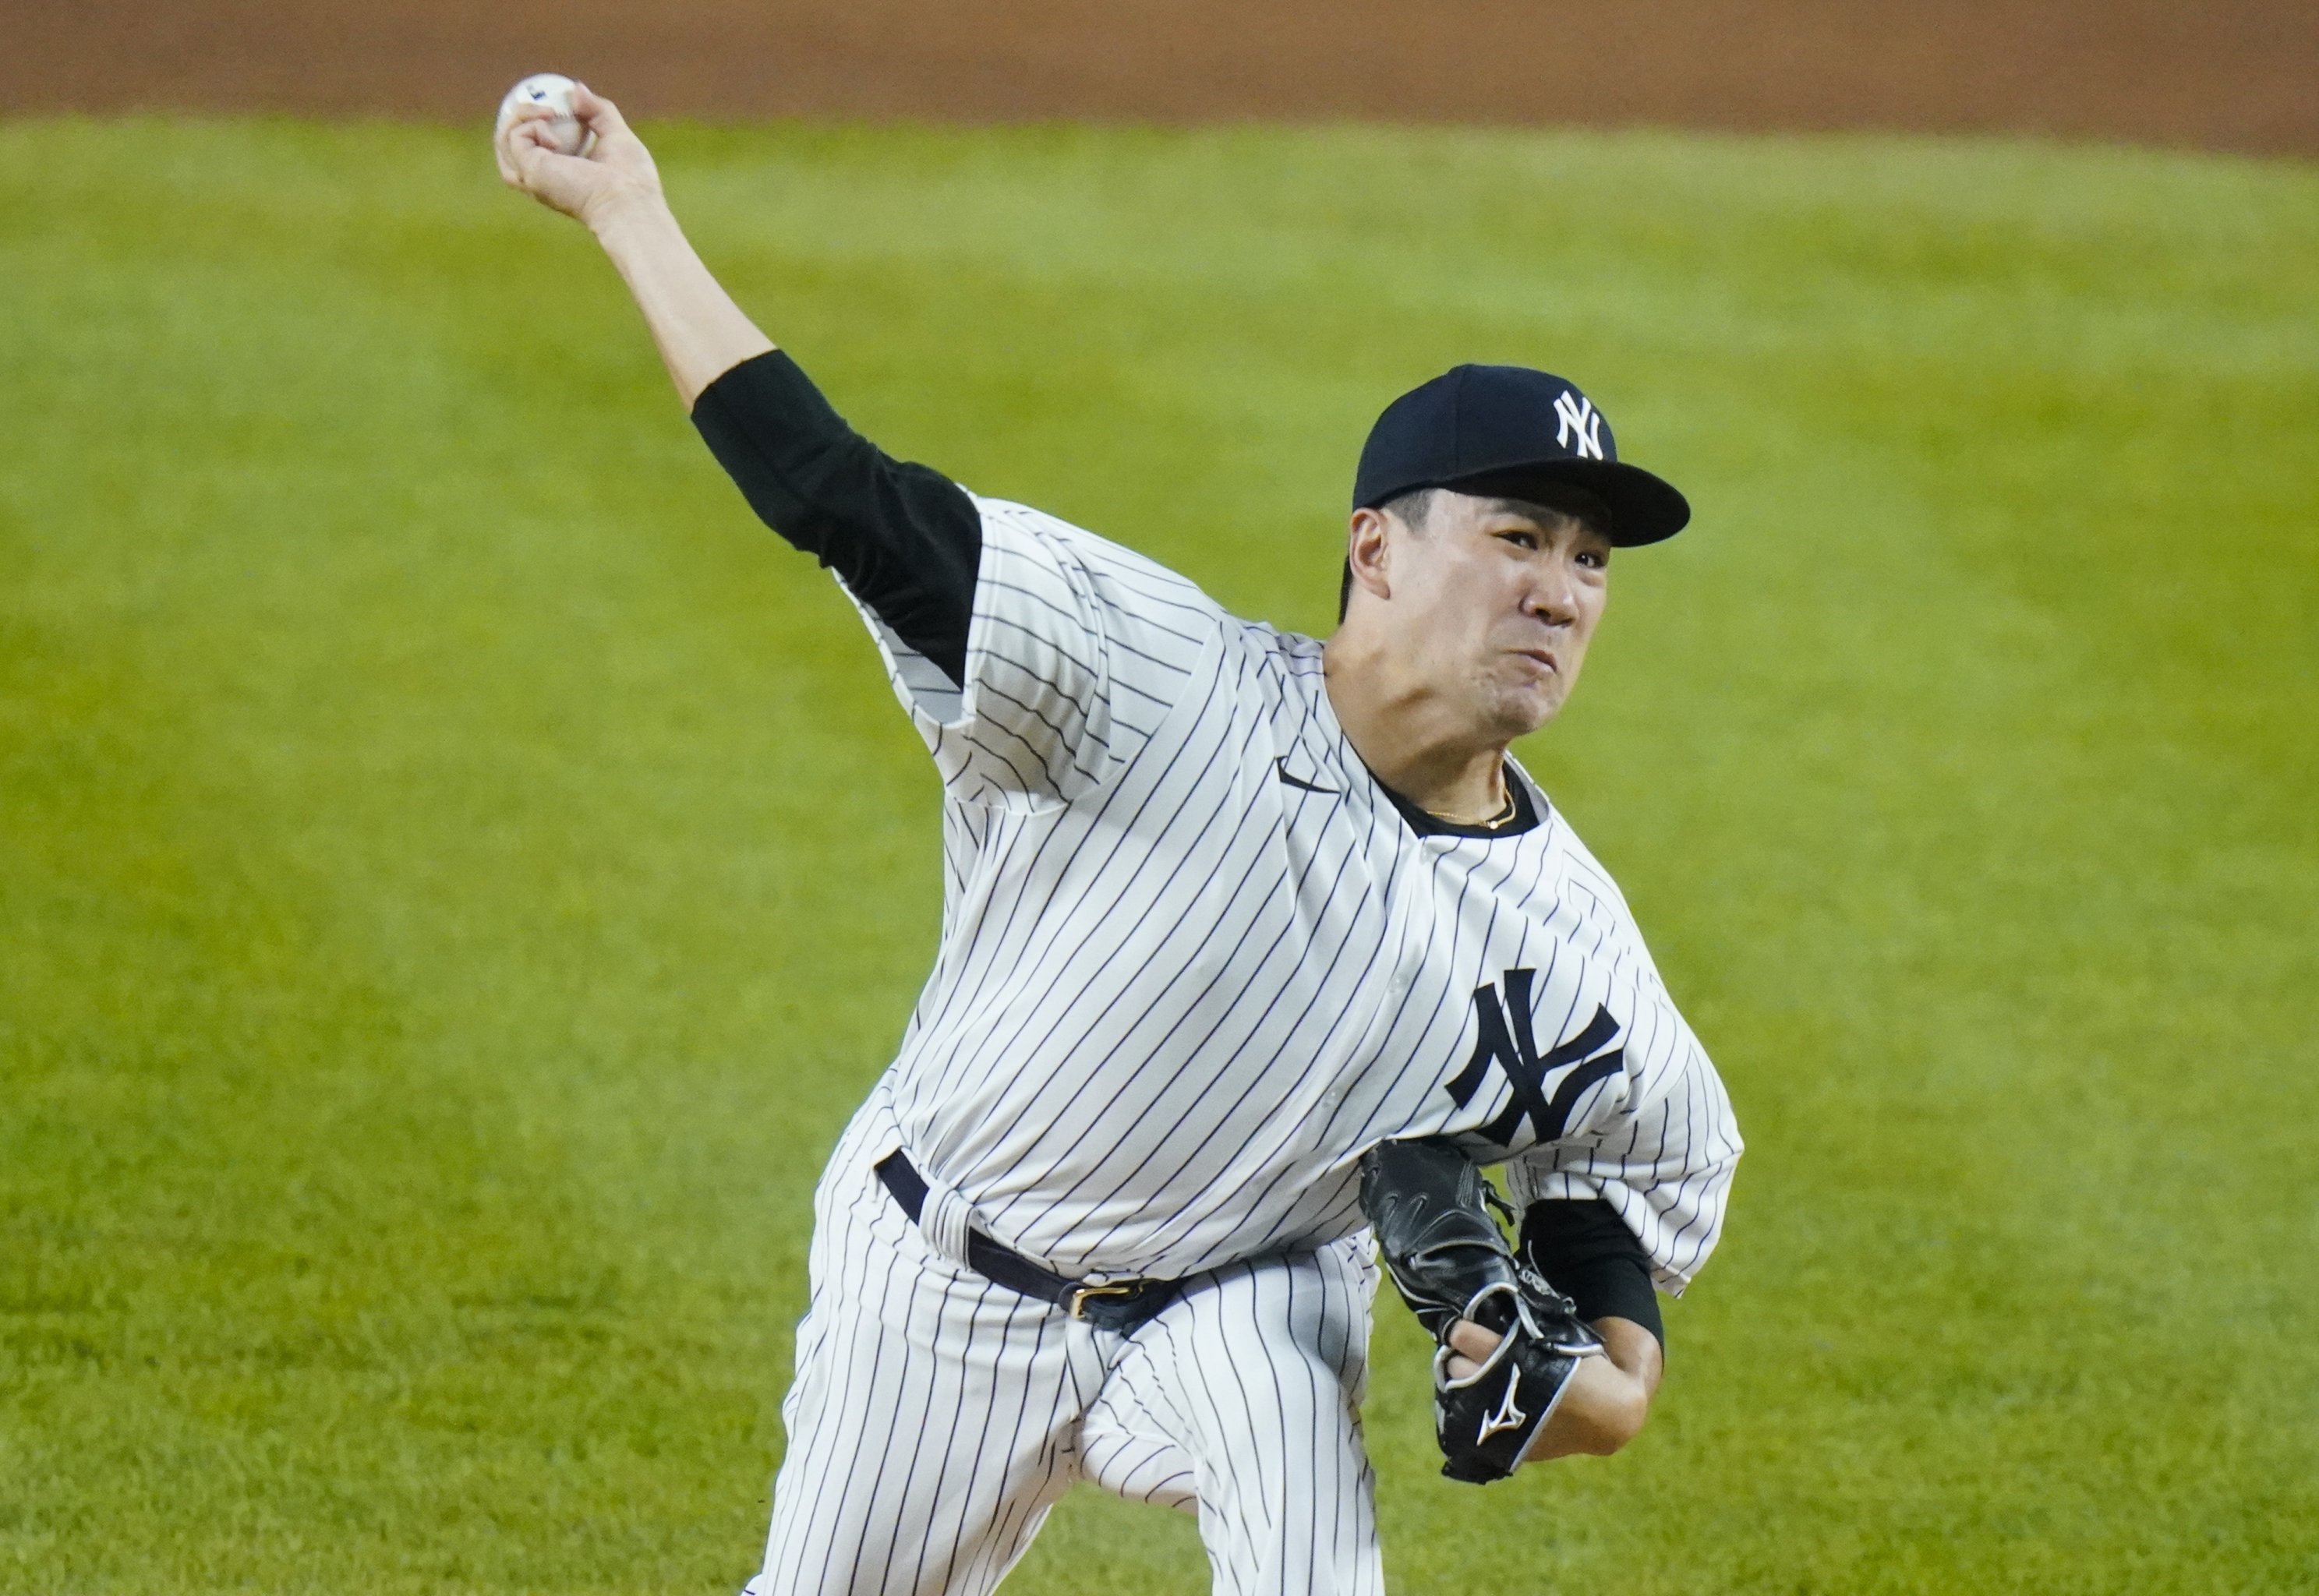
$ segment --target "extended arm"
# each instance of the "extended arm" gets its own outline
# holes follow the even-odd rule
[[[806,376],[743,312],[701,262],[666,204],[652,158],[611,103],[581,86],[573,108],[597,137],[585,158],[559,155],[539,142],[544,108],[521,113],[495,140],[500,169],[506,182],[589,226],[629,287],[681,399],[712,451],[766,524],[837,573],[899,639],[962,685],[981,541],[979,515],[964,491],[937,472],[890,459],[846,425]]]
[[[595,135],[595,144],[585,158],[559,155],[541,142],[548,110],[527,106],[494,140],[500,171],[506,183],[590,227],[631,291],[687,410],[717,377],[735,365],[776,347],[717,283],[689,242],[666,203],[653,158],[612,104],[580,85],[573,93],[574,112]]]

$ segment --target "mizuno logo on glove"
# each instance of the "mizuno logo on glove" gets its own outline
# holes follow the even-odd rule
[[[1512,1370],[1501,1404],[1495,1413],[1485,1416],[1475,1437],[1475,1445],[1480,1446],[1492,1435],[1502,1430],[1517,1429],[1523,1426],[1529,1416],[1518,1406],[1517,1398],[1520,1385],[1520,1370],[1518,1366]]]

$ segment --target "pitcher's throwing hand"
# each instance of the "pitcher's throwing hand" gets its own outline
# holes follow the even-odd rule
[[[629,129],[614,104],[575,82],[571,94],[572,113],[592,138],[583,156],[560,152],[555,130],[561,113],[550,104],[519,104],[496,131],[493,140],[499,172],[505,182],[560,212],[589,223],[622,201],[656,203],[660,197],[659,176],[645,146]]]

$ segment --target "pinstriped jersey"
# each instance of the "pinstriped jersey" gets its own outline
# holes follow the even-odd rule
[[[1358,1159],[1382,1139],[1448,1133],[1484,1162],[1505,1161],[1517,1196],[1605,1199],[1640,1240],[1661,1287],[1679,1293],[1715,1246],[1740,1140],[1722,1083],[1663,985],[1618,888],[1546,798],[1510,760],[1540,820],[1515,835],[1421,834],[1365,768],[1331,711],[1317,641],[1230,617],[1181,575],[1048,515],[1002,500],[977,500],[983,536],[962,684],[913,651],[865,606],[862,610],[943,780],[944,902],[937,960],[879,1093],[889,1134],[933,1183],[964,1198],[976,1228],[1063,1275],[1173,1277],[1358,1231]]]

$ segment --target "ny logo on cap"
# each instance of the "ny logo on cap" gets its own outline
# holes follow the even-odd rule
[[[1556,401],[1555,408],[1557,418],[1557,443],[1561,446],[1572,448],[1572,434],[1576,436],[1575,451],[1577,457],[1601,459],[1605,456],[1599,435],[1601,419],[1589,400],[1566,389]]]

